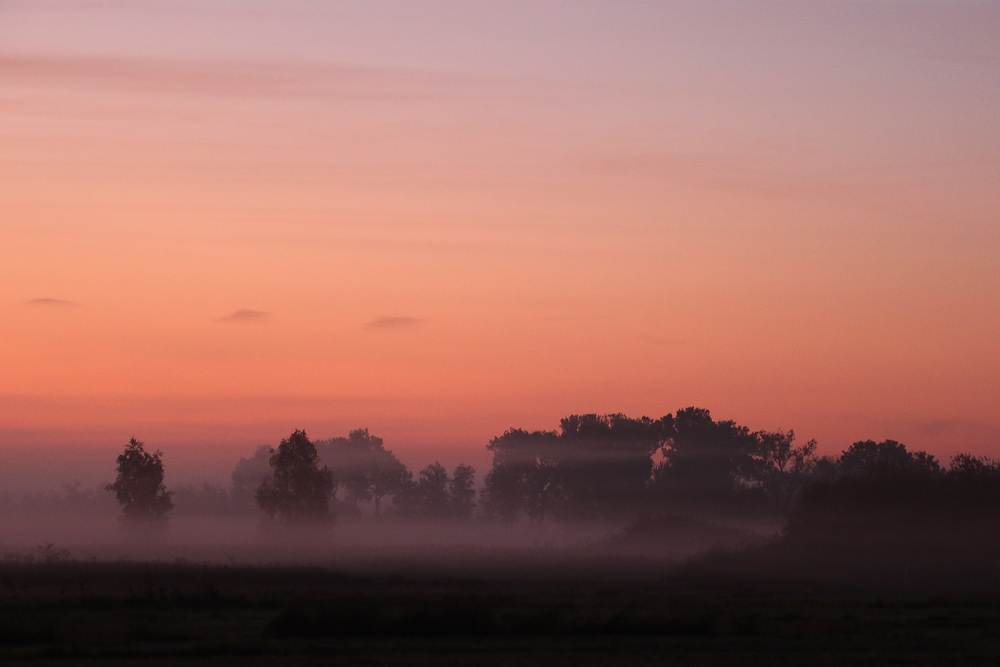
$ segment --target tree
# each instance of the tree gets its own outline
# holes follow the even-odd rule
[[[668,416],[663,419],[668,436],[662,449],[664,460],[654,471],[654,487],[669,500],[695,506],[720,508],[735,501],[739,472],[747,468],[747,458],[754,445],[754,438],[748,428],[731,421],[714,421],[708,410],[690,407],[678,411],[672,419]]]
[[[887,440],[877,443],[871,440],[854,442],[841,456],[839,462],[840,473],[846,475],[878,475],[898,473],[921,473],[934,476],[940,472],[940,465],[933,456],[924,451],[909,452],[905,445],[893,440]]]
[[[648,492],[647,486],[652,472],[652,456],[662,445],[667,435],[665,427],[670,421],[654,420],[648,417],[632,418],[619,413],[603,415],[594,414],[574,415],[562,419],[560,424],[559,449],[556,478],[565,496],[562,509],[565,515],[585,519],[629,517],[642,512]],[[541,484],[548,481],[544,476],[535,482]]]
[[[164,471],[161,451],[156,451],[151,454],[145,451],[144,444],[133,437],[125,448],[124,452],[117,457],[117,476],[115,482],[106,486],[107,491],[113,492],[123,511],[123,519],[128,523],[160,522],[165,520],[168,512],[173,508],[172,493],[167,491],[163,483]]]
[[[457,518],[464,519],[471,517],[475,506],[475,487],[474,483],[475,471],[471,466],[462,464],[456,467],[448,484],[448,490],[452,515]]]
[[[417,495],[424,515],[429,517],[438,518],[446,517],[449,513],[450,501],[448,492],[449,480],[446,468],[436,461],[420,471],[416,486]]]
[[[292,521],[311,520],[321,520],[330,518],[329,502],[334,486],[332,474],[326,466],[320,466],[316,449],[303,430],[296,430],[289,438],[283,439],[270,458],[271,473],[262,483],[256,493],[256,500],[259,507],[270,516]]]
[[[486,476],[483,494],[483,507],[488,514],[508,521],[514,520],[522,511],[533,521],[542,521],[555,508],[562,496],[562,489],[558,481],[557,468],[559,460],[559,435],[554,431],[538,431],[530,432],[520,429],[509,429],[503,435],[493,438],[486,448],[493,453],[493,466]]]
[[[397,459],[391,451],[384,450],[376,454],[367,475],[370,496],[374,504],[375,515],[380,515],[380,505],[383,498],[397,494],[412,481],[412,475],[405,465]]]
[[[808,481],[817,463],[815,452],[817,444],[814,439],[800,446],[794,446],[795,435],[793,431],[783,432],[779,430],[774,432],[761,431],[753,434],[748,455],[744,458],[740,476],[746,483],[760,489],[774,508],[780,511],[788,511],[795,496]]]
[[[470,518],[475,505],[474,470],[471,466],[461,465],[456,468],[453,476],[449,477],[446,468],[436,461],[420,471],[416,481],[409,480],[404,488],[392,498],[397,512],[401,516],[434,519],[457,518]]]
[[[252,511],[256,504],[255,495],[258,488],[271,472],[270,459],[274,449],[267,445],[262,445],[257,448],[252,456],[248,458],[241,458],[234,468],[231,476],[232,484],[232,502],[235,509],[248,513]]]
[[[346,500],[357,508],[359,502],[373,501],[376,515],[380,513],[381,501],[386,497],[401,493],[410,482],[412,475],[403,463],[389,450],[385,449],[383,439],[369,433],[367,429],[357,429],[350,432],[347,438],[340,437],[316,443],[321,460],[331,469],[335,483],[345,489]]]
[[[645,417],[634,419],[621,414],[587,414],[570,416],[561,420],[560,431],[528,431],[513,428],[490,441],[487,449],[493,453],[493,465],[485,480],[484,507],[488,514],[511,520],[522,512],[533,522],[541,522],[553,515],[577,519],[619,518],[642,512],[652,468],[652,454],[663,444],[666,422]]]

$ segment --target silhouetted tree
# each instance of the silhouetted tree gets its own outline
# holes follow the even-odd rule
[[[786,532],[794,536],[827,535],[871,540],[878,531],[893,535],[899,530],[909,531],[945,518],[944,508],[958,498],[958,504],[970,509],[964,489],[955,488],[955,493],[950,493],[947,481],[949,474],[942,470],[934,457],[922,451],[911,452],[902,444],[893,440],[878,442],[868,440],[853,443],[841,456],[832,472],[816,476],[816,480],[804,488],[789,517]],[[966,464],[970,470],[979,464],[970,460]],[[965,467],[960,463],[955,474]]]
[[[737,484],[740,471],[747,470],[749,457],[756,441],[748,428],[731,421],[714,422],[708,410],[691,407],[677,411],[676,416],[663,418],[664,430],[668,434],[662,452],[664,459],[654,470],[654,485],[658,494],[671,502],[719,509],[732,503],[737,495]]]
[[[423,514],[429,517],[440,518],[448,516],[450,508],[450,501],[448,491],[449,479],[446,469],[436,461],[420,471],[416,484],[416,488]]]
[[[475,470],[470,466],[462,464],[456,467],[449,482],[448,491],[452,515],[457,518],[464,519],[471,517],[475,506]]]
[[[330,518],[329,501],[334,486],[331,471],[325,466],[320,467],[316,449],[302,430],[297,430],[288,438],[282,440],[278,448],[270,456],[271,473],[256,491],[257,505],[272,518],[277,517],[288,520],[317,520]]]
[[[408,484],[404,490],[394,496],[393,500],[398,516],[417,517],[432,519],[465,518],[470,517],[475,506],[474,469],[469,466],[461,465],[456,468],[454,476],[450,477],[443,465],[436,461],[420,471],[417,480]]]
[[[493,465],[485,480],[483,503],[487,514],[509,520],[522,513],[535,523],[554,515],[577,519],[618,518],[643,512],[653,465],[651,455],[662,445],[665,433],[663,420],[653,420],[647,417],[633,419],[621,414],[601,415],[570,415],[560,421],[560,431],[528,431],[511,429],[490,441],[488,448],[493,454]]]
[[[487,447],[493,454],[493,465],[486,477],[483,493],[483,508],[488,515],[510,521],[523,511],[534,521],[542,521],[556,506],[562,494],[556,472],[556,468],[559,458],[559,435],[553,431],[538,431],[530,432],[519,429],[510,429],[502,435],[491,440]]]
[[[933,456],[924,451],[909,452],[903,444],[893,440],[887,440],[877,443],[871,440],[854,442],[841,456],[838,463],[840,474],[851,475],[867,474],[902,473],[912,472],[933,475],[940,472],[940,466]]]
[[[252,456],[248,458],[241,458],[234,468],[231,476],[232,482],[232,488],[231,497],[234,508],[239,511],[250,511],[256,507],[256,491],[271,472],[270,459],[274,449],[267,445],[262,445],[257,448]]]
[[[412,476],[404,464],[389,450],[385,449],[383,439],[369,433],[367,429],[357,429],[350,432],[347,438],[337,438],[318,442],[317,447],[321,460],[330,468],[335,484],[344,488],[347,501],[357,508],[359,502],[374,502],[375,513],[379,514],[382,500],[403,491]]]
[[[163,483],[164,471],[160,450],[152,453],[145,452],[143,443],[131,438],[123,453],[117,457],[117,474],[115,482],[107,485],[106,489],[114,494],[123,511],[123,519],[128,523],[159,522],[165,520],[167,514],[173,507],[171,492],[167,491]]]
[[[559,452],[555,475],[563,495],[562,514],[575,518],[617,518],[634,515],[644,511],[652,469],[652,456],[663,444],[668,432],[665,427],[670,423],[648,417],[630,418],[622,414],[597,415],[597,414],[568,416],[560,421]]]
[[[771,432],[761,431],[753,434],[749,442],[749,451],[743,459],[743,467],[740,471],[740,476],[747,484],[755,486],[761,490],[773,508],[782,511],[788,510],[796,494],[809,480],[816,464],[815,450],[817,445],[815,439],[799,446],[794,445],[795,435],[793,431],[783,432],[779,431]]]
[[[380,514],[380,505],[383,498],[391,496],[405,488],[412,479],[412,475],[405,465],[396,458],[391,451],[384,450],[375,454],[367,474],[369,487],[369,493],[374,503],[375,515]]]
[[[513,521],[525,507],[525,499],[526,491],[522,472],[514,466],[494,463],[492,469],[487,473],[481,495],[480,503],[487,515],[507,521]]]

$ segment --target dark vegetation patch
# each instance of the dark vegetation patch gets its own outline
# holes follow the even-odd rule
[[[656,554],[664,558],[688,556],[721,547],[740,547],[761,541],[761,533],[718,521],[702,518],[677,514],[644,515],[632,521],[621,531],[599,542],[596,546],[598,551],[623,554],[631,553],[644,554]]]
[[[776,585],[648,579],[644,581],[544,580],[525,575],[520,579],[355,576],[322,568],[204,566],[188,564],[37,562],[0,565],[4,584],[0,597],[0,664],[71,664],[75,662],[127,664],[277,664],[285,659],[302,665],[325,660],[347,664],[585,664],[841,664],[845,663],[988,664],[1000,656],[1000,602],[995,597],[969,593],[931,597],[918,594],[835,593]]]

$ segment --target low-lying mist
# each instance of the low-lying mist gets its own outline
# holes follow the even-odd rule
[[[287,525],[251,515],[224,516],[181,514],[160,525],[128,526],[115,513],[97,512],[71,514],[28,510],[0,515],[0,558],[12,563],[62,560],[192,562],[250,565],[312,565],[370,574],[415,574],[421,572],[455,575],[527,575],[544,571],[548,577],[586,570],[619,578],[650,577],[692,555],[715,547],[751,541],[762,532],[690,519],[670,521],[650,532],[648,526],[613,522],[509,523],[474,519],[461,521],[362,516],[339,518],[328,522]],[[612,564],[638,561],[656,562],[657,570],[633,571]]]

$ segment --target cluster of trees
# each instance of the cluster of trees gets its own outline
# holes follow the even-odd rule
[[[375,515],[381,514],[387,500],[391,500],[393,513],[401,516],[437,519],[471,517],[476,504],[475,471],[471,466],[459,465],[451,474],[436,461],[419,472],[417,477],[389,450],[385,449],[383,440],[369,433],[366,428],[351,431],[348,436],[311,442],[303,431],[296,431],[275,450],[268,447],[259,448],[251,459],[241,459],[233,473],[234,497],[246,503],[251,497],[255,505],[271,517],[286,519],[327,518],[339,511],[358,515],[361,503],[371,503]]]
[[[855,443],[837,459],[821,459],[817,463],[811,483],[804,487],[789,516],[786,533],[793,538],[812,537],[821,534],[858,537],[859,532],[883,536],[894,535],[899,529],[912,530],[920,525],[925,535],[957,530],[965,531],[972,525],[984,530],[978,539],[983,539],[986,533],[995,534],[1000,520],[1000,462],[964,454],[956,455],[945,468],[931,455],[922,451],[910,452],[903,444],[890,440],[877,443],[869,440]]]
[[[718,513],[749,512],[791,515],[791,525],[818,526],[864,503],[891,505],[901,497],[934,498],[939,506],[964,502],[972,497],[1000,501],[1000,465],[967,455],[957,456],[946,470],[926,451],[912,452],[896,441],[857,441],[838,457],[817,457],[815,440],[797,445],[793,431],[754,431],[733,421],[715,421],[708,410],[691,407],[657,419],[621,415],[574,415],[562,419],[558,431],[509,430],[487,444],[494,459],[477,499],[474,469],[460,464],[451,474],[436,461],[415,475],[367,429],[353,430],[348,436],[311,442],[304,431],[295,431],[276,448],[262,447],[234,467],[231,504],[282,520],[327,519],[338,513],[359,514],[364,503],[377,515],[387,512],[404,517],[467,519],[476,513],[503,520],[621,520],[645,513],[688,511]],[[118,479],[108,487],[122,505],[127,522],[162,518],[174,505],[164,486],[161,452],[147,453],[134,438],[118,460]]]
[[[485,480],[484,509],[488,514],[511,520],[522,514],[535,522],[551,517],[581,519],[622,518],[662,506],[727,510],[737,505],[768,505],[779,511],[785,510],[816,468],[815,441],[796,446],[794,432],[753,431],[732,421],[714,421],[707,409],[687,408],[655,420],[647,417],[631,418],[621,414],[571,416],[562,420],[558,431],[510,430],[490,442],[488,448],[493,454],[493,465]]]

